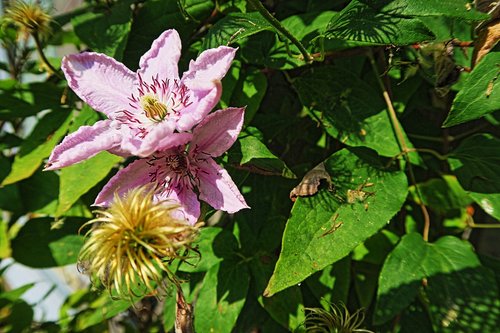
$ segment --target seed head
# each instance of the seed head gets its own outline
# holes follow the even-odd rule
[[[18,26],[22,34],[26,36],[30,34],[35,34],[39,36],[47,35],[50,31],[50,23],[52,19],[50,15],[37,3],[29,3],[20,0],[15,2],[5,10],[5,19]]]
[[[157,202],[153,201],[154,187],[140,187],[130,191],[127,195],[122,198],[115,194],[114,201],[108,209],[97,211],[97,217],[84,225],[92,225],[86,236],[88,237],[80,253],[79,259],[81,264],[90,275],[97,278],[110,292],[114,289],[119,297],[141,296],[153,291],[157,286],[163,286],[164,276],[172,281],[176,277],[169,271],[168,264],[175,259],[185,259],[188,251],[192,249],[191,245],[198,233],[198,225],[192,226],[186,222],[173,217],[172,213],[178,206],[165,202]]]
[[[305,323],[307,332],[316,333],[373,333],[372,331],[361,328],[365,318],[363,309],[359,309],[352,314],[350,314],[347,308],[342,304],[339,306],[335,304],[330,304],[330,312],[321,308],[306,308],[307,312]]]

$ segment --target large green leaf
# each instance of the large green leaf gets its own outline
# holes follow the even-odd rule
[[[70,123],[72,112],[67,112],[67,110],[56,110],[46,115],[39,121],[34,129],[21,146],[19,152],[16,156],[12,165],[12,169],[10,173],[3,181],[1,185],[11,184],[30,177],[40,166],[45,158],[48,157],[52,150],[66,132]]]
[[[389,118],[381,93],[374,87],[361,79],[350,71],[332,66],[324,66],[319,70],[314,68],[297,78],[294,84],[299,94],[300,99],[304,105],[311,108],[310,112],[314,119],[321,123],[327,133],[348,146],[365,146],[373,149],[383,156],[396,156],[401,152]],[[417,155],[410,154],[412,161],[417,162]],[[410,142],[405,134],[406,142]]]
[[[226,260],[214,266],[207,272],[195,306],[195,315],[194,324],[196,332],[221,332],[219,333],[231,332],[244,305],[249,285],[249,274],[247,266],[244,262],[233,260]]]
[[[469,194],[475,202],[479,205],[489,214],[500,220],[500,176],[498,172],[500,169],[500,140],[488,134],[482,134],[470,137],[463,141],[460,146],[451,153],[448,159],[453,172],[462,186]]]
[[[262,16],[259,12],[252,12],[248,13],[231,13],[216,23],[208,32],[203,42],[203,49],[213,48],[222,45],[228,45],[255,34],[259,32],[267,30],[270,31],[275,31],[273,26],[265,19]]]
[[[65,212],[84,194],[106,177],[111,170],[123,158],[104,151],[97,155],[80,163],[65,168],[61,171],[60,180],[59,203],[55,215],[59,216]]]
[[[333,17],[329,24],[325,34],[327,38],[364,42],[376,45],[406,45],[423,41],[428,41],[434,39],[434,35],[419,19],[400,14],[404,7],[397,8],[385,7],[388,2],[383,1],[354,0],[337,15]]]
[[[478,332],[494,332],[499,323],[500,317],[496,314],[500,310],[500,306],[493,274],[481,265],[470,244],[455,237],[449,236],[443,237],[433,244],[425,242],[419,233],[410,233],[404,237],[387,259],[380,274],[376,308],[374,318],[374,323],[381,323],[386,322],[412,303],[419,291],[424,291],[430,301],[428,305],[435,330],[441,332],[473,331]],[[427,285],[422,287],[423,278],[427,278]]]
[[[453,102],[452,108],[448,116],[443,125],[444,127],[448,127],[460,124],[472,120],[476,119],[500,109],[500,84],[497,80],[500,74],[500,52],[490,52],[484,57],[468,76],[467,80],[462,88],[456,96]]]
[[[100,12],[87,12],[79,16],[72,18],[71,22],[78,37],[94,51],[106,54],[118,60],[122,59],[123,54],[128,37],[131,28],[132,20],[131,0],[121,1],[111,8],[107,8]]]
[[[31,267],[43,268],[73,264],[77,261],[78,254],[83,243],[83,236],[78,236],[78,229],[85,220],[84,219],[70,218],[66,219],[62,225],[57,228],[51,228],[52,218],[36,218],[27,222],[12,241],[12,257],[18,262]]]
[[[270,296],[284,289],[300,282],[312,274],[343,258],[358,245],[388,223],[394,214],[401,208],[407,193],[407,181],[404,173],[385,170],[377,162],[376,158],[369,151],[362,149],[343,150],[336,153],[325,161],[326,170],[333,178],[336,189],[334,194],[323,189],[311,197],[297,198],[284,232],[281,253],[264,295]],[[358,195],[348,197],[348,191]]]

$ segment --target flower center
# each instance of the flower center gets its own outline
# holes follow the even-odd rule
[[[140,99],[140,103],[147,117],[157,122],[161,121],[169,114],[167,106],[156,98],[156,96],[151,95],[143,95]]]
[[[146,82],[139,74],[139,82],[137,94],[133,94],[128,98],[130,102],[129,104],[132,108],[143,112],[146,117],[154,122],[160,122],[169,117],[178,118],[182,110],[193,103],[190,101],[191,93],[187,87],[177,79],[170,80],[170,79],[161,80],[157,76],[151,78],[150,83]],[[142,124],[142,122],[135,117],[133,113],[123,110],[119,120],[129,124],[137,123]]]
[[[170,155],[166,157],[165,158],[165,162],[166,166],[170,168],[174,173],[179,174],[185,174],[187,171],[188,165],[187,161],[187,157],[183,154],[173,154],[175,155]]]

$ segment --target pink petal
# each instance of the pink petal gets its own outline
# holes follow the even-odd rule
[[[203,90],[212,89],[214,83],[220,81],[226,74],[231,65],[231,63],[234,58],[237,49],[224,46],[220,46],[220,47],[202,52],[195,61],[190,62],[188,71],[183,74],[182,80],[190,90]]]
[[[229,213],[234,213],[242,209],[249,207],[241,194],[226,170],[221,167],[213,160],[209,158],[204,163],[199,165],[202,168],[198,174],[200,180],[200,184],[199,188],[200,192],[200,199],[210,204],[213,208],[223,210]]]
[[[62,63],[62,68],[71,89],[84,101],[96,110],[102,112],[112,119],[117,112],[130,109],[129,102],[129,98],[133,92],[135,92],[134,84],[136,80],[136,75],[122,64],[107,55],[90,52],[64,56]]]
[[[177,64],[181,54],[181,41],[177,31],[172,29],[173,30],[167,30],[160,35],[153,43],[150,50],[143,55],[140,60],[140,69],[138,72],[144,80],[149,82],[154,78],[158,78],[159,80],[174,79],[178,79],[179,77]]]
[[[147,184],[151,182],[151,178],[149,173],[153,170],[146,159],[140,159],[133,162],[126,167],[117,172],[103,188],[95,200],[94,205],[99,206],[109,206],[114,199],[115,191],[120,196],[124,195],[131,189]]]
[[[243,124],[245,108],[226,108],[228,109],[219,110],[208,115],[193,131],[193,139],[191,143],[191,149],[196,148],[200,151],[215,157],[219,156],[229,149],[235,142],[241,130]]]
[[[218,83],[214,84],[213,88],[209,90],[199,91],[193,91],[191,96],[192,104],[186,108],[180,111],[181,113],[179,120],[177,122],[177,131],[189,131],[201,121],[215,106],[219,101],[222,91],[222,86],[219,81]]]
[[[121,135],[116,123],[110,120],[97,121],[93,126],[82,126],[75,132],[65,137],[63,141],[53,149],[45,170],[52,170],[64,167],[80,162],[93,156],[104,150],[109,150],[119,146],[121,139]]]
[[[170,200],[173,204],[179,203],[179,208],[173,211],[173,217],[182,220],[187,220],[189,224],[194,225],[198,221],[200,214],[200,204],[196,194],[190,189],[182,188],[178,191],[174,190],[168,191],[163,192],[157,196],[159,200],[166,200],[168,204]]]
[[[175,124],[161,123],[151,129],[151,130],[148,134],[144,139],[139,150],[133,153],[134,155],[142,157],[146,157],[151,155],[156,151],[163,151],[177,146],[184,145],[189,142],[192,138],[192,133],[173,133],[173,131]]]

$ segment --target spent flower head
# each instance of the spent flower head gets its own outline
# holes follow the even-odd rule
[[[51,16],[37,3],[30,3],[20,0],[15,2],[6,9],[4,18],[8,21],[11,22],[19,28],[21,33],[26,39],[28,35],[44,36],[50,33],[50,23],[52,20]]]
[[[154,202],[153,197],[153,190],[151,186],[135,188],[122,197],[116,196],[114,202],[108,209],[97,212],[97,217],[83,226],[93,225],[87,234],[87,239],[80,253],[79,259],[81,264],[89,275],[97,278],[110,292],[114,288],[119,297],[128,297],[146,294],[163,285],[164,275],[167,279],[175,280],[175,276],[171,272],[168,267],[169,262],[176,258],[185,259],[188,251],[192,249],[192,244],[198,234],[198,225],[193,226],[184,221],[173,217],[172,213],[176,206],[166,202]]]
[[[372,331],[361,328],[365,319],[364,310],[360,309],[351,314],[349,312],[345,305],[343,304],[339,306],[335,304],[330,304],[330,311],[320,308],[306,308],[307,313],[305,323],[307,332],[314,333],[373,333]]]

